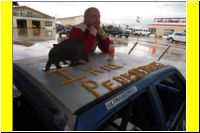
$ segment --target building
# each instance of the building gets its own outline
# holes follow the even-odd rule
[[[47,29],[51,29],[55,28],[55,18],[53,17],[38,11],[29,7],[25,6],[15,6],[17,7],[13,7],[13,27],[16,28],[36,28]]]
[[[186,32],[186,18],[154,18],[154,23],[152,24],[145,25],[149,30],[151,32],[155,34],[159,37],[164,36],[166,36],[171,33],[176,32]]]
[[[59,18],[55,19],[58,20],[56,21],[64,25],[76,25],[82,22],[83,22],[83,19],[84,21],[83,15],[78,15],[80,16],[67,17],[63,18]]]

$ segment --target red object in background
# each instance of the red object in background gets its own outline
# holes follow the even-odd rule
[[[155,41],[152,46],[152,55],[155,56],[156,54],[157,44],[157,40],[155,38]]]

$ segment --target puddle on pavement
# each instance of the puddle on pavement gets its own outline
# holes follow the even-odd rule
[[[16,44],[25,46],[29,47],[33,45],[34,45],[35,42],[38,42],[50,40],[55,40],[56,34],[55,29],[51,30],[40,29],[36,28],[35,29],[31,28],[13,28],[13,43]]]

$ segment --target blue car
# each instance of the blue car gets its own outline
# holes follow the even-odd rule
[[[82,64],[74,67],[65,67],[59,70],[54,69],[54,65],[49,72],[42,71],[42,69],[45,65],[47,60],[47,56],[36,57],[14,61],[13,68],[13,83],[20,91],[31,108],[36,112],[37,116],[40,120],[36,123],[43,123],[45,127],[45,130],[64,131],[141,131],[185,131],[186,94],[186,83],[185,79],[179,71],[175,67],[158,63],[159,62],[151,62],[145,59],[123,54],[116,54],[114,61],[109,61],[109,55],[100,53],[96,53],[89,57],[90,62],[86,64]]]

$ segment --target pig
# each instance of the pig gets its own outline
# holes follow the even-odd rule
[[[53,44],[53,48],[49,51],[48,58],[48,60],[46,64],[45,70],[48,71],[53,63],[54,65],[55,63],[56,68],[59,69],[62,67],[58,64],[61,62],[63,62],[65,64],[67,63],[64,61],[68,60],[71,61],[70,67],[71,66],[73,66],[78,65],[80,60],[82,60],[88,62],[89,62],[87,53],[85,52],[84,45],[79,42],[79,41],[72,39],[67,39],[69,40],[65,40],[58,44]]]

